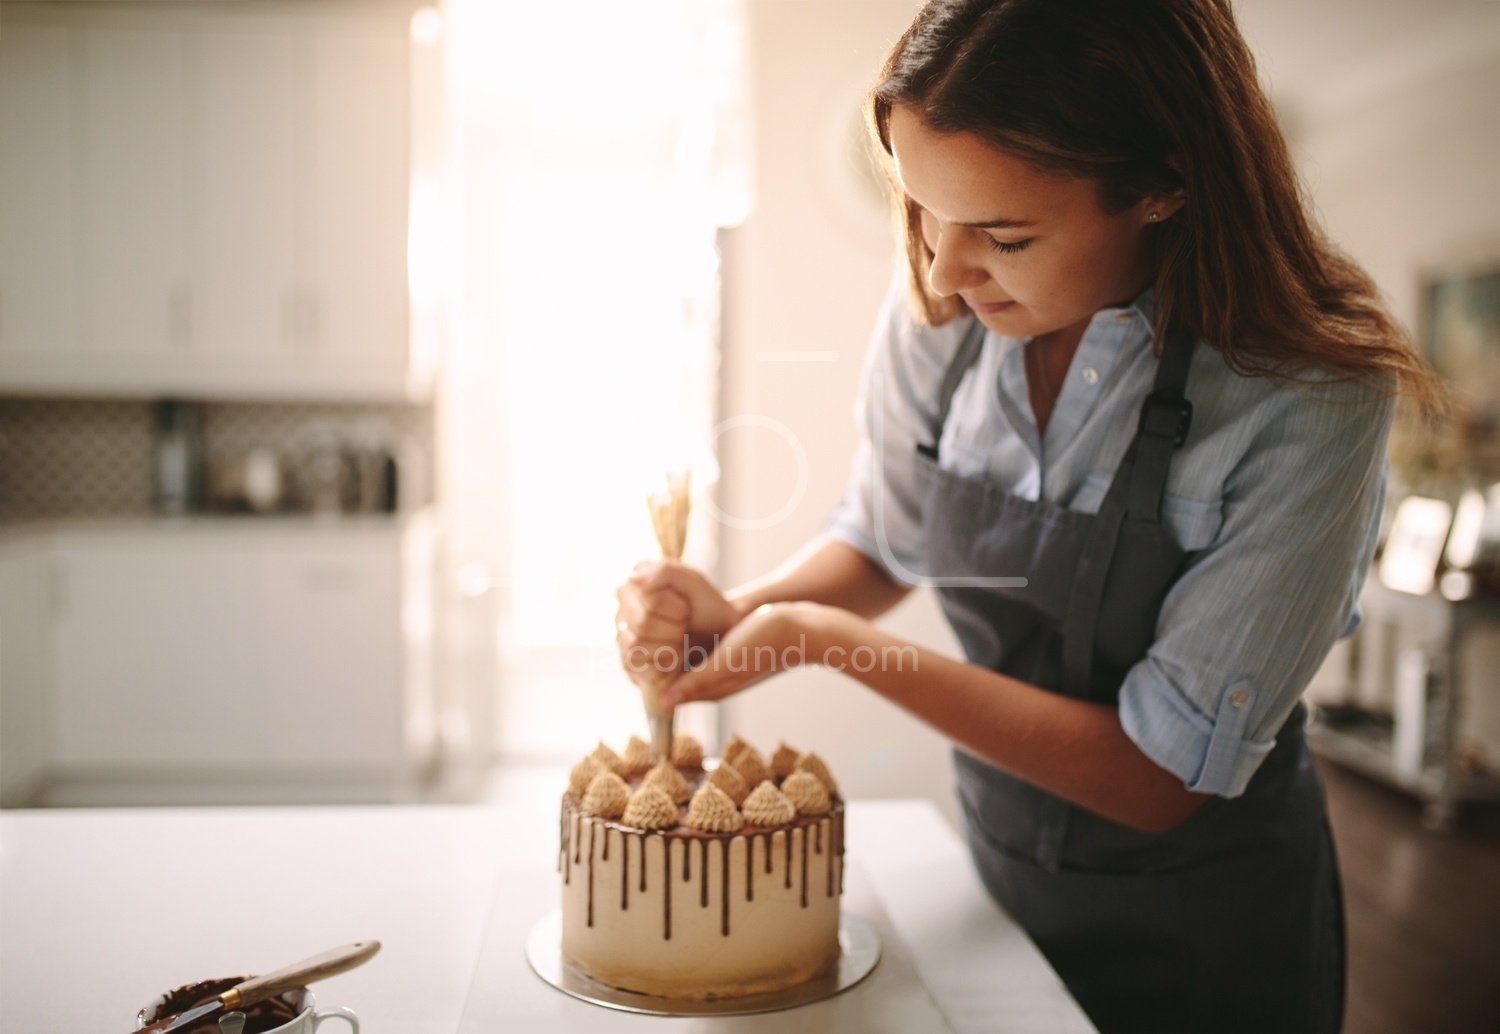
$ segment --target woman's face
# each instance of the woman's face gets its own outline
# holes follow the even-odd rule
[[[935,132],[910,107],[898,105],[890,112],[889,137],[898,175],[908,197],[920,207],[923,237],[935,256],[929,274],[930,287],[941,296],[959,295],[987,328],[1008,336],[1029,337],[1082,328],[1097,310],[1130,302],[1150,281],[1152,272],[1145,261],[1142,234],[1153,211],[1166,220],[1179,206],[1174,202],[1148,198],[1118,214],[1108,214],[1100,207],[1095,181],[1047,174],[972,134]]]

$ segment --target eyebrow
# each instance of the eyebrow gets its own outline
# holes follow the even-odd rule
[[[985,229],[1015,229],[1032,227],[1036,225],[1033,221],[1007,218],[1002,217],[990,220],[963,223],[957,224],[967,227]]]

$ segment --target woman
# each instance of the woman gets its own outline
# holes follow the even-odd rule
[[[1337,1030],[1343,1010],[1342,910],[1322,794],[1303,739],[1300,695],[1336,638],[1353,630],[1357,593],[1373,550],[1384,489],[1384,446],[1398,393],[1430,409],[1440,401],[1433,377],[1379,304],[1369,278],[1323,239],[1304,210],[1286,148],[1227,4],[1213,0],[936,0],[925,7],[890,55],[868,105],[904,219],[908,268],[876,326],[861,407],[863,438],[850,489],[823,535],[775,573],[723,595],[699,572],[676,563],[642,564],[619,591],[620,646],[627,660],[692,642],[728,657],[681,674],[666,691],[667,703],[723,698],[775,673],[743,660],[789,657],[802,645],[812,663],[905,644],[870,623],[920,583],[934,588],[967,656],[964,663],[916,648],[916,670],[850,670],[850,675],[952,738],[971,853],[988,890],[1033,937],[1092,1020],[1104,1030]]]

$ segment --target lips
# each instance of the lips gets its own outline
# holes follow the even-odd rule
[[[995,302],[983,302],[972,300],[966,300],[973,311],[980,315],[991,315],[1004,312],[1014,307],[1016,302],[1010,300]]]

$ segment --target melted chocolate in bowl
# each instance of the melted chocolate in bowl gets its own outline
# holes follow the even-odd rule
[[[138,1012],[138,1021],[147,1025],[140,1029],[142,1034],[160,1030],[182,1013],[207,1002],[249,978],[244,975],[198,982],[173,989]],[[264,1034],[295,1019],[305,1006],[306,988],[299,988],[240,1009],[247,1016],[243,1034]],[[172,1034],[220,1034],[219,1019],[227,1010],[220,1010]]]

